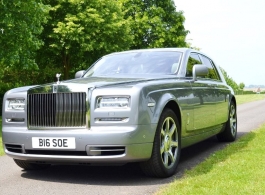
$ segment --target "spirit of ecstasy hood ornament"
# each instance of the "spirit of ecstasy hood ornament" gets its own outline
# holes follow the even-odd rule
[[[61,74],[57,73],[56,76],[57,80],[57,84],[60,84],[60,81],[59,81]]]

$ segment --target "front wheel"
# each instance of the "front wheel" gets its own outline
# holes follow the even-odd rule
[[[51,164],[42,164],[32,163],[22,160],[14,159],[14,161],[17,165],[25,170],[36,170],[45,169],[51,166],[49,165]]]
[[[227,123],[226,123],[224,131],[217,135],[218,140],[220,141],[227,142],[231,142],[235,140],[236,139],[237,131],[237,117],[236,106],[234,102],[231,102],[229,111],[229,115]]]
[[[171,176],[175,173],[178,163],[180,156],[180,139],[181,141],[180,132],[180,127],[179,122],[174,112],[170,109],[166,108],[162,113],[157,127],[153,145],[153,149],[151,158],[147,161],[140,163],[140,165],[144,173],[149,176],[162,177],[167,177]]]

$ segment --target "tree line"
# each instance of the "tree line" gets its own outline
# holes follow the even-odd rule
[[[56,1],[52,0],[2,0],[0,8],[0,30],[0,41],[1,49],[0,51],[1,81],[12,81],[12,85],[24,85],[40,83],[54,80],[54,76],[56,72],[61,72],[64,79],[72,78],[75,71],[82,69],[86,69],[96,60],[103,55],[116,51],[145,48],[162,47],[183,47],[187,46],[185,39],[188,32],[183,26],[184,18],[182,12],[177,12],[173,0],[97,0],[60,0]]]
[[[220,68],[222,72],[222,74],[223,74],[227,84],[233,89],[236,94],[243,94],[243,89],[245,88],[245,84],[242,82],[238,84],[234,81],[232,77],[230,77],[226,71],[222,68],[220,66]]]
[[[165,47],[189,47],[189,43],[184,40],[189,31],[184,28],[184,23],[185,19],[182,11],[177,11],[173,0],[56,0],[0,0],[0,78],[1,82],[0,87],[0,97],[2,98],[4,92],[11,88],[27,85],[46,83],[55,81],[55,74],[61,72],[63,79],[73,78],[75,72],[82,69],[86,69],[101,56],[113,52],[134,49]]]

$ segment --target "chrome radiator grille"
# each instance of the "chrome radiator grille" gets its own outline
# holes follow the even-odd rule
[[[46,94],[28,94],[28,124],[29,128],[40,127],[38,128],[47,127],[86,127],[86,93],[48,93]]]

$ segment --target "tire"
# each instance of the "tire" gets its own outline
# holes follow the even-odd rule
[[[165,108],[160,117],[160,119],[157,127],[153,145],[153,148],[151,157],[148,161],[142,162],[140,164],[141,169],[147,176],[164,178],[172,176],[176,171],[180,156],[181,146],[180,139],[181,141],[180,132],[180,127],[179,122],[175,114],[171,109]]]
[[[13,159],[14,161],[17,165],[25,170],[38,170],[45,169],[51,166],[49,165],[51,164],[43,164],[31,163],[23,160]]]
[[[217,135],[218,140],[224,142],[231,142],[235,140],[237,135],[237,117],[236,106],[234,102],[231,102],[229,112],[228,120],[225,126],[225,127],[224,131],[223,131]]]

